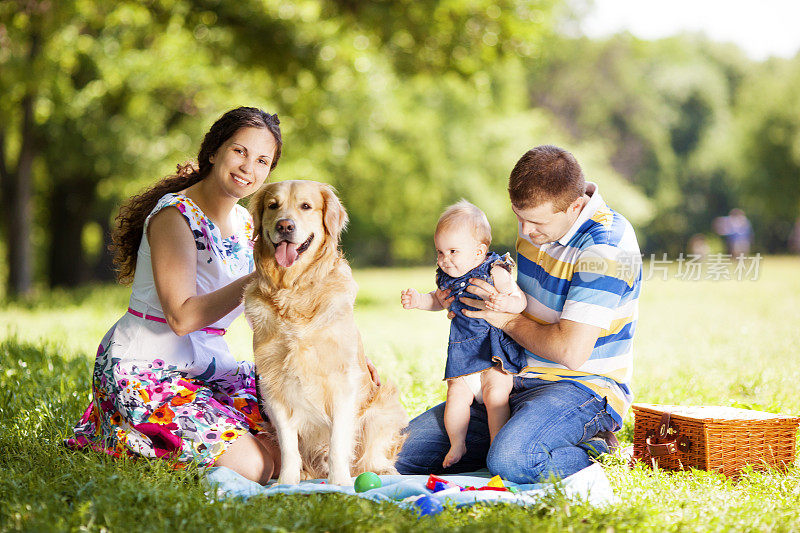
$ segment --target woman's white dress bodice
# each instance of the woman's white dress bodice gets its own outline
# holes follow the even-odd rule
[[[252,219],[245,208],[237,204],[231,214],[234,234],[227,237],[222,236],[217,226],[186,196],[178,193],[171,193],[162,197],[146,219],[137,258],[137,263],[129,307],[138,313],[159,317],[165,317],[155,287],[147,229],[153,215],[167,207],[175,207],[180,211],[193,235],[197,250],[196,289],[198,295],[210,293],[227,285],[253,270],[252,242]],[[112,355],[128,364],[150,362],[156,359],[163,360],[165,366],[207,379],[217,375],[222,378],[239,364],[230,353],[222,336],[200,330],[181,337],[177,336],[165,323],[137,317],[127,312],[109,332],[113,344],[121,350]],[[210,326],[214,328],[226,329],[243,310],[242,305]]]

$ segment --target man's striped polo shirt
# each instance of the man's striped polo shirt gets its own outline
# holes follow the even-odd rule
[[[602,330],[587,362],[574,372],[527,350],[528,364],[521,376],[554,381],[569,380],[603,398],[607,398],[609,413],[620,423],[632,400],[630,385],[632,373],[632,341],[638,317],[638,300],[642,279],[640,250],[633,228],[625,218],[608,207],[602,199],[595,184],[587,182],[587,193],[590,199],[566,234],[558,240],[540,246],[532,243],[526,235],[519,234],[516,246],[518,257],[518,284],[529,300],[523,315],[542,324],[554,323],[564,319],[596,326]]]

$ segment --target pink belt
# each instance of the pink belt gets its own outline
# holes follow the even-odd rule
[[[128,310],[129,313],[137,317],[158,322],[163,323],[167,323],[167,320],[164,318],[151,315],[144,314],[136,311],[129,307]],[[203,331],[210,334],[219,335],[223,335],[226,333],[226,329],[209,327],[205,327],[196,331]]]

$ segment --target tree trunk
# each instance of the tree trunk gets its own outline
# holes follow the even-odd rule
[[[9,273],[7,283],[9,296],[25,296],[30,293],[32,286],[33,253],[31,237],[32,215],[32,181],[33,163],[36,153],[34,132],[33,109],[34,95],[26,94],[21,103],[23,113],[22,122],[22,142],[16,172],[10,173],[9,191],[4,191],[4,195],[8,195],[7,250]]]
[[[54,185],[48,198],[49,229],[50,243],[48,249],[49,282],[52,287],[58,286],[73,287],[91,280],[92,271],[88,264],[82,241],[83,229],[90,218],[95,197],[93,182],[76,179],[58,180]]]
[[[32,287],[33,256],[32,235],[32,182],[33,164],[37,149],[35,124],[33,115],[36,93],[35,89],[29,85],[20,103],[22,113],[21,128],[21,145],[15,172],[6,167],[4,150],[1,168],[3,174],[4,190],[4,209],[6,218],[7,254],[8,268],[7,293],[11,298],[30,295]],[[30,36],[30,43],[26,63],[32,72],[40,47],[40,35],[34,31]]]
[[[100,253],[100,257],[94,267],[94,274],[93,279],[99,281],[111,281],[115,279],[115,273],[112,255],[108,248],[111,243],[111,233],[112,227],[108,216],[102,216],[101,220],[96,221],[101,225],[103,236],[103,245]]]
[[[13,187],[13,179],[8,168],[5,155],[6,143],[6,139],[4,126],[0,126],[0,238],[7,234],[8,228],[10,221],[11,198]]]

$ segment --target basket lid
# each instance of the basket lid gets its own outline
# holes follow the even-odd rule
[[[718,420],[722,421],[739,420],[775,420],[780,419],[800,423],[800,418],[790,415],[778,414],[746,409],[732,407],[714,406],[688,406],[657,404],[650,404],[639,403],[631,405],[634,410],[638,409],[658,413],[669,411],[671,415],[700,420]]]

